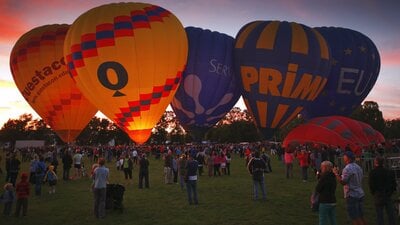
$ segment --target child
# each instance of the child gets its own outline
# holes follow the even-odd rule
[[[50,189],[49,192],[49,194],[55,193],[55,186],[57,182],[57,176],[55,172],[54,171],[54,166],[52,165],[50,165],[48,170],[44,177],[44,181],[48,181]]]
[[[17,199],[15,216],[18,217],[19,217],[21,209],[21,207],[23,208],[22,213],[23,216],[27,216],[28,198],[30,193],[30,189],[28,181],[28,177],[27,173],[22,173],[21,176],[21,180],[16,186],[16,191]]]
[[[15,199],[15,195],[13,191],[13,187],[12,183],[6,183],[4,187],[5,192],[4,192],[3,196],[2,201],[4,204],[4,209],[3,214],[6,216],[10,216],[11,214],[12,204]]]

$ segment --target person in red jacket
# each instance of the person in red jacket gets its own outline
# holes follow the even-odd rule
[[[297,154],[297,158],[299,161],[300,166],[302,171],[302,176],[303,182],[306,182],[308,179],[308,175],[309,159],[309,155],[305,148],[303,148],[300,153]]]
[[[27,215],[28,199],[30,193],[30,189],[28,179],[28,174],[26,173],[22,173],[21,176],[21,180],[16,186],[16,191],[17,199],[15,216],[18,217],[19,217],[21,209],[22,206],[22,215],[25,216]]]

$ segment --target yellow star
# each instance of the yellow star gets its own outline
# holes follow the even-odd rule
[[[367,51],[366,47],[362,46],[359,47],[359,48],[361,52],[366,53],[366,49]]]
[[[329,105],[329,106],[334,107],[336,104],[334,100],[330,102]]]
[[[344,50],[345,55],[351,55],[352,54],[352,50],[348,48]]]
[[[336,59],[332,58],[331,63],[331,65],[336,66],[338,62]]]
[[[345,111],[346,107],[342,106],[341,108],[340,106],[340,111],[343,112]]]

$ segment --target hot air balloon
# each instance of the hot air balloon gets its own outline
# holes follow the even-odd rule
[[[150,137],[152,129],[159,120],[173,97],[180,82],[187,58],[187,38],[184,28],[178,19],[170,12],[165,9],[155,5],[140,3],[113,3],[94,8],[84,13],[75,20],[68,32],[64,47],[64,52],[70,73],[85,96],[106,116],[113,121],[129,135],[132,140],[139,144],[144,143]]]
[[[385,139],[381,133],[375,130],[368,124],[342,116],[329,116],[325,117],[316,117],[293,129],[285,138],[283,142],[283,146],[286,147],[292,143],[300,144],[309,143],[315,143],[329,145],[340,146],[344,147],[349,146],[355,153],[360,154],[361,149],[373,144],[379,144],[385,142]]]
[[[327,84],[321,93],[308,108],[305,116],[311,118],[321,116],[339,115],[348,116],[361,104],[375,84],[380,70],[380,58],[379,53],[375,45],[368,37],[361,33],[350,29],[334,27],[323,27],[316,28],[326,40],[331,50],[332,64],[330,75]]]
[[[327,81],[330,67],[330,54],[328,46],[325,40],[316,30],[301,24],[276,21],[254,21],[242,27],[236,38],[234,54],[235,66],[235,71],[241,75],[242,84],[244,89],[242,94],[247,108],[255,119],[256,126],[261,130],[265,138],[270,138],[275,130],[286,125],[293,119],[320,94]]]
[[[53,24],[35,28],[21,36],[13,48],[10,57],[10,65],[13,78],[18,88],[25,99],[43,120],[47,124],[51,127],[64,142],[71,143],[76,138],[89,122],[98,110],[83,95],[69,75],[63,54],[63,45],[66,34],[70,26],[66,24]]]
[[[235,75],[233,65],[233,56],[234,38],[222,33],[200,28],[188,27],[184,30],[186,30],[189,45],[189,49],[186,69],[183,74],[182,82],[176,93],[171,105],[178,119],[185,129],[188,129],[196,141],[199,141],[207,130],[223,118],[239,99],[241,91],[240,77]]]

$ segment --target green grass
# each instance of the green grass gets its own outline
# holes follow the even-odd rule
[[[31,195],[29,199],[28,216],[23,218],[7,217],[0,217],[0,224],[28,224],[32,225],[39,224],[43,225],[64,224],[116,224],[120,225],[129,224],[218,224],[240,224],[309,225],[318,224],[318,215],[310,210],[309,197],[316,184],[315,178],[310,174],[311,178],[309,182],[303,183],[300,177],[300,168],[296,165],[294,169],[294,179],[285,179],[283,164],[274,158],[272,161],[273,173],[266,174],[267,201],[252,201],[252,181],[244,166],[244,161],[234,154],[231,168],[231,176],[212,177],[202,176],[198,182],[199,206],[188,206],[186,192],[181,190],[178,184],[167,185],[163,183],[162,160],[150,159],[150,189],[137,189],[138,169],[134,168],[134,177],[133,184],[127,185],[124,200],[125,211],[121,213],[116,210],[108,211],[105,219],[101,220],[95,219],[92,212],[93,198],[90,188],[91,180],[87,178],[66,182],[60,180],[57,186],[57,191],[55,195],[47,194],[48,187],[44,185],[42,198]],[[339,225],[350,224],[345,209],[342,186],[338,184],[337,189],[337,219]],[[367,193],[365,204],[365,215],[369,224],[375,224],[375,214],[371,196]],[[124,183],[123,173],[115,169],[114,162],[105,165],[110,168],[110,183]],[[22,169],[27,172],[28,163],[24,163]],[[364,190],[368,192],[368,188],[364,185]],[[4,171],[4,160],[1,165]],[[0,178],[4,181],[4,173]],[[366,177],[364,183],[368,182]],[[61,175],[61,170],[57,173]],[[30,191],[34,191],[32,186]],[[86,165],[90,164],[87,160]]]

